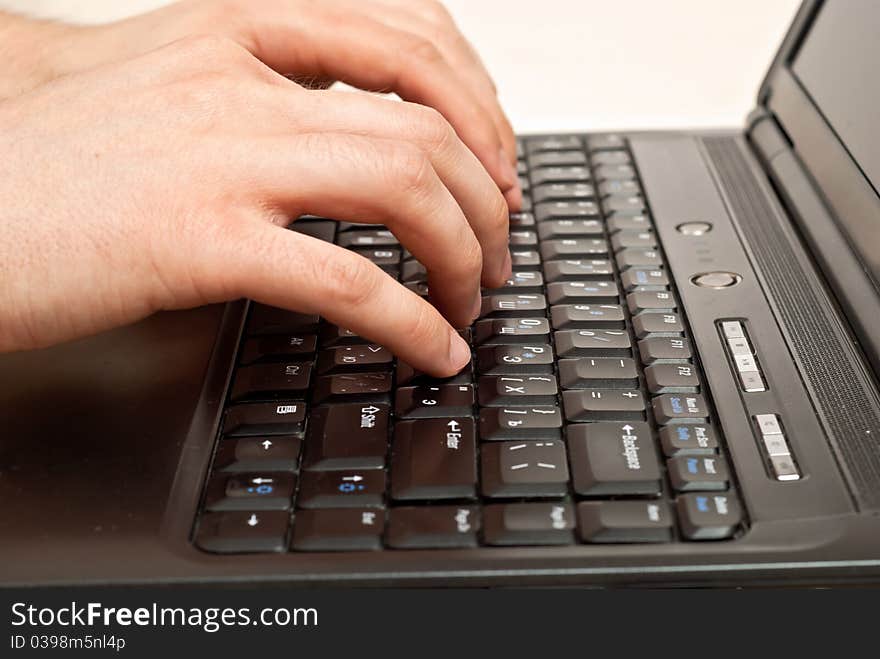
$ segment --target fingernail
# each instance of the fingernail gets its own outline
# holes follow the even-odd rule
[[[499,152],[499,163],[502,180],[501,181],[501,186],[503,191],[506,191],[515,187],[518,187],[519,181],[517,171],[511,163],[503,147]]]
[[[470,348],[466,342],[461,338],[455,329],[450,330],[450,342],[449,355],[451,364],[455,367],[456,372],[462,370],[471,358],[471,353]]]
[[[502,268],[502,276],[506,281],[512,278],[513,271],[512,270],[512,256],[509,249],[507,249]]]

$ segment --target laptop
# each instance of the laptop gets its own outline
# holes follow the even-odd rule
[[[864,582],[880,578],[880,195],[880,138],[877,133],[880,5],[870,1],[806,0],[773,62],[744,128],[716,131],[533,135],[519,137],[519,167],[526,207],[511,216],[510,240],[515,272],[504,288],[484,293],[481,318],[461,332],[473,345],[473,363],[456,377],[437,381],[399,361],[387,350],[313,316],[241,302],[157,315],[125,328],[50,349],[0,356],[0,583],[6,585],[282,583],[296,585],[727,585]],[[383,228],[302,216],[290,228],[356,250],[426,297],[425,269]]]

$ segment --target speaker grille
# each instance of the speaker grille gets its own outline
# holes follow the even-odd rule
[[[743,236],[749,247],[757,270],[763,275],[765,290],[776,303],[778,320],[788,335],[792,351],[830,440],[831,445],[862,509],[880,509],[880,414],[875,391],[862,367],[843,343],[847,338],[834,316],[827,298],[815,273],[807,271],[796,256],[782,226],[778,222],[753,173],[734,139],[725,137],[706,137],[703,143],[716,171]]]

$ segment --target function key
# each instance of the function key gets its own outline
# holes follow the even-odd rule
[[[622,273],[621,278],[625,290],[629,291],[638,290],[665,290],[670,282],[664,270],[660,268],[655,268],[631,267]]]
[[[245,399],[252,399],[282,397],[293,397],[299,394],[304,394],[308,388],[312,368],[310,363],[299,363],[279,362],[244,366],[237,369],[233,386],[230,395],[230,400],[237,401]]]
[[[673,526],[672,515],[667,503],[663,501],[586,501],[578,504],[577,508],[579,533],[583,542],[596,543],[647,543],[672,541]]]
[[[636,334],[637,338],[641,339],[653,336],[659,336],[670,337],[679,336],[684,332],[684,328],[679,315],[673,312],[667,313],[640,313],[633,318],[633,328]]]
[[[476,497],[477,477],[476,437],[474,420],[468,417],[400,421],[395,427],[391,464],[391,497],[396,500],[472,499]]]
[[[532,184],[536,186],[546,183],[570,183],[585,182],[589,181],[591,177],[589,169],[583,166],[566,166],[564,167],[547,167],[534,170],[530,175]]]
[[[612,180],[635,179],[635,171],[632,166],[625,164],[602,164],[595,168],[595,179],[600,182]]]
[[[612,248],[615,252],[631,247],[647,249],[657,249],[657,244],[656,237],[652,231],[631,231],[627,230],[614,233],[611,240]]]
[[[481,479],[483,496],[493,498],[562,497],[567,493],[569,476],[565,448],[561,440],[541,441],[501,442],[487,444],[481,451]]]
[[[629,154],[624,150],[607,150],[592,155],[592,162],[594,166],[607,165],[626,165],[632,163]]]
[[[654,415],[658,423],[662,425],[678,421],[707,421],[709,412],[704,399],[700,394],[664,394],[656,397],[652,400]]]
[[[544,260],[564,259],[575,257],[589,257],[595,255],[605,255],[610,250],[607,241],[603,238],[593,238],[581,237],[575,238],[557,239],[553,240],[545,239],[541,246],[541,254]]]
[[[544,312],[548,306],[544,295],[536,294],[497,294],[482,297],[481,317],[513,317],[532,312]]]
[[[551,307],[551,318],[554,329],[581,329],[586,328],[621,329],[625,326],[623,308],[619,305],[601,305],[576,304],[572,305],[555,305]]]
[[[609,180],[600,184],[598,189],[600,197],[604,198],[611,196],[625,196],[629,197],[641,194],[641,189],[637,181],[631,180]]]
[[[581,166],[587,166],[587,160],[585,154],[580,151],[547,151],[545,152],[530,154],[527,158],[528,165],[531,170],[546,167]]]
[[[614,280],[589,281],[554,282],[547,285],[547,294],[551,305],[564,304],[590,303],[592,304],[617,303],[619,299],[617,284]]]
[[[608,197],[603,200],[603,207],[607,213],[633,214],[642,215],[646,209],[644,201],[641,197]]]
[[[380,469],[384,467],[388,438],[390,406],[386,404],[358,403],[347,403],[320,407],[313,410],[310,421],[303,466],[304,470]]]
[[[657,312],[658,311],[673,311],[677,308],[673,294],[668,291],[635,291],[627,294],[627,303],[631,314],[635,315],[645,311]]]
[[[560,385],[565,389],[605,389],[609,388],[626,389],[633,389],[638,387],[638,373],[634,359],[629,358],[581,358],[577,359],[562,359],[558,363]]]
[[[732,537],[742,522],[742,514],[739,502],[732,493],[719,493],[717,494],[688,494],[678,497],[677,506],[682,534],[687,540],[720,540]]]
[[[479,401],[481,406],[532,405],[555,405],[558,389],[556,379],[553,375],[507,375],[505,376],[481,376],[479,382]]]
[[[567,438],[574,488],[579,495],[588,496],[633,495],[659,495],[661,491],[661,476],[660,467],[648,423],[596,423],[572,425],[567,428]]]
[[[588,389],[586,390],[567,390],[563,392],[563,403],[565,410],[566,419],[571,422],[584,422],[612,420],[629,421],[640,421],[644,419],[645,403],[642,391],[635,389],[620,390],[616,389]]]
[[[481,527],[481,520],[479,508],[475,506],[409,506],[395,508],[391,511],[386,540],[388,546],[395,549],[468,548],[477,546],[477,536]]]
[[[242,348],[240,356],[240,363],[247,364],[259,361],[278,360],[307,360],[312,359],[317,347],[317,337],[313,334],[293,334],[295,335],[263,336],[246,340]]]
[[[560,503],[511,503],[490,505],[484,508],[483,523],[483,540],[490,545],[550,545],[571,544],[574,539],[574,510],[570,504]]]
[[[579,138],[574,136],[551,136],[549,137],[535,137],[526,139],[525,149],[528,154],[550,151],[561,151],[574,150],[579,151],[583,149],[583,144]]]
[[[477,349],[477,369],[479,373],[488,375],[518,373],[553,373],[553,350],[549,344],[530,345],[526,344],[514,344],[512,345],[490,345],[482,346]]]
[[[638,342],[639,352],[642,362],[648,365],[656,362],[664,363],[688,361],[692,356],[689,339],[676,337],[651,336]]]
[[[231,406],[226,413],[223,426],[223,431],[226,436],[231,437],[262,435],[302,435],[304,428],[306,407],[303,402],[291,401],[277,401],[272,403],[250,404],[244,404]]]
[[[600,217],[599,206],[593,201],[560,201],[556,202],[544,202],[536,205],[535,210],[535,216],[538,223],[554,219],[591,218],[596,218]]]
[[[624,149],[626,146],[626,141],[622,136],[614,134],[608,134],[606,135],[595,135],[587,137],[587,150],[591,153],[611,150]]]
[[[632,354],[629,334],[624,330],[605,330],[597,329],[593,330],[581,329],[556,331],[554,335],[556,350],[560,358],[585,357],[628,357]]]
[[[647,367],[644,372],[648,388],[652,394],[675,393],[695,393],[700,385],[695,368],[692,364],[665,364],[657,363]]]
[[[340,374],[318,377],[315,382],[313,393],[313,399],[316,404],[332,401],[365,401],[386,402],[392,386],[392,372],[371,372],[363,373]]]
[[[382,548],[381,539],[385,524],[385,511],[371,508],[353,508],[333,510],[303,510],[296,513],[291,549],[298,551],[363,551],[378,550]]]
[[[205,508],[211,511],[220,511],[243,510],[247,511],[262,510],[287,510],[291,508],[291,501],[296,488],[296,475],[288,472],[253,472],[238,474],[215,474],[208,484],[206,491]]]
[[[234,439],[223,439],[219,443],[213,466],[214,471],[236,472],[257,471],[296,471],[302,442],[298,436],[264,436]]]
[[[532,197],[535,204],[550,201],[572,201],[593,199],[595,196],[594,188],[588,183],[547,183],[535,187],[532,191]]]
[[[652,228],[651,222],[646,214],[634,214],[608,213],[606,216],[609,233],[615,233],[621,231],[644,231]]]
[[[480,436],[482,440],[498,440],[526,438],[533,439],[556,439],[560,436],[562,424],[562,417],[560,409],[555,406],[510,406],[506,407],[487,407],[480,410]]]
[[[469,384],[439,384],[397,388],[395,398],[395,413],[397,417],[406,419],[447,417],[456,416],[468,416],[472,414],[475,396],[473,386]]]
[[[570,259],[566,260],[554,260],[545,262],[544,269],[546,277],[549,282],[564,280],[586,280],[598,278],[606,278],[613,275],[614,271],[610,261],[602,259]]]
[[[302,471],[300,485],[297,499],[297,507],[306,509],[335,508],[382,507],[386,481],[385,472],[381,470],[347,470],[345,471]]]
[[[632,267],[655,269],[663,265],[662,257],[658,251],[651,249],[627,248],[617,252],[616,258],[619,268],[622,270]]]
[[[715,453],[718,445],[714,430],[711,426],[703,424],[677,424],[662,428],[660,432],[661,445],[665,454],[669,457],[680,455],[711,455]]]
[[[544,318],[536,317],[532,318],[509,318],[487,319],[478,321],[475,326],[475,340],[477,344],[501,344],[533,342],[539,337],[548,337],[550,330],[548,320]],[[543,338],[539,338],[543,342],[547,342]]]
[[[254,553],[281,552],[286,549],[286,542],[290,513],[281,511],[240,511],[206,513],[201,516],[194,544],[206,551],[220,553]]]

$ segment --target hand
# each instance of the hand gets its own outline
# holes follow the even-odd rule
[[[294,75],[298,80],[340,80],[365,89],[397,92],[402,98],[436,108],[449,120],[465,144],[474,152],[506,196],[512,210],[520,209],[522,198],[516,171],[516,145],[513,131],[497,99],[495,86],[478,56],[456,26],[446,9],[436,0],[186,0],[147,14],[109,25],[69,30],[58,46],[52,69],[57,72],[75,71],[145,53],[183,37],[215,34],[237,42],[277,72]]]
[[[442,377],[459,371],[471,354],[452,327],[470,323],[478,312],[480,283],[494,288],[510,274],[506,201],[483,167],[439,113],[423,106],[344,92],[306,90],[274,72],[234,42],[214,37],[183,40],[131,61],[64,77],[0,105],[0,318],[0,350],[32,349],[134,321],[161,309],[176,309],[244,297],[275,306],[315,313],[387,347],[417,368]],[[357,254],[283,228],[291,219],[305,213],[386,225],[427,268],[434,308]]]

